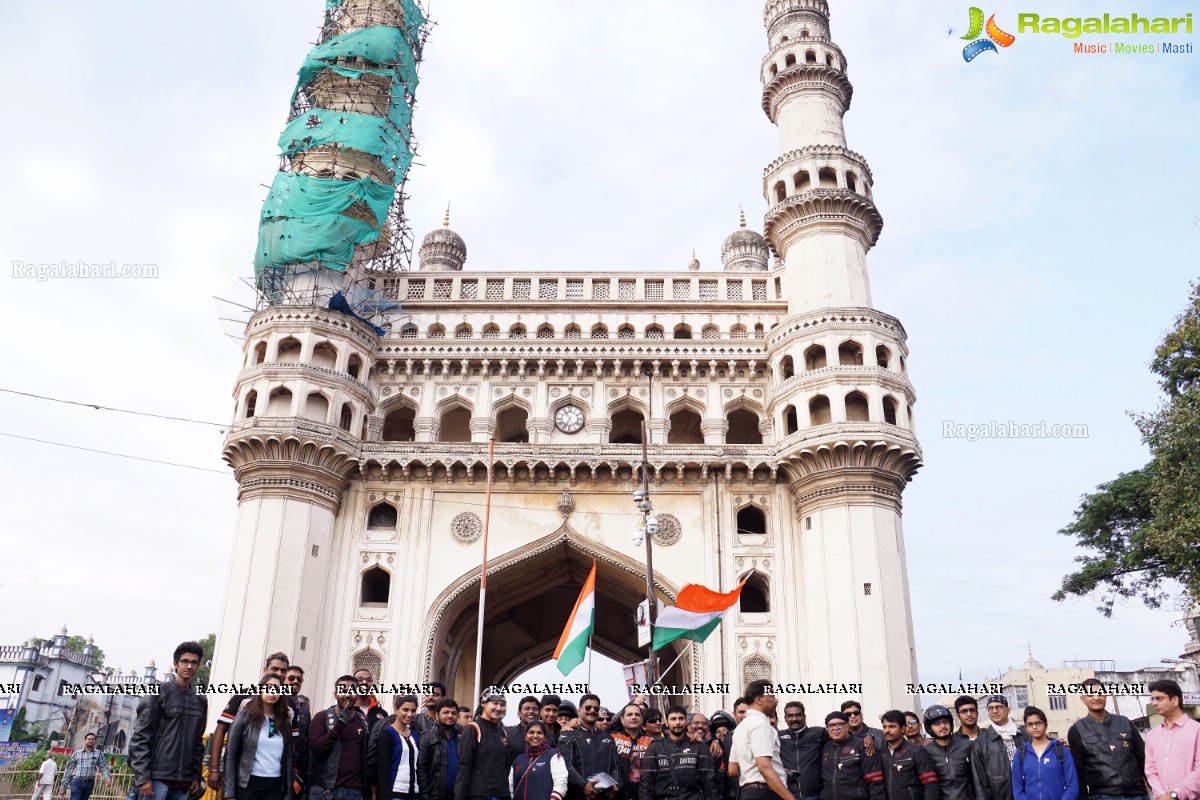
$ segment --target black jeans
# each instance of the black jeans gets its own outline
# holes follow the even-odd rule
[[[248,785],[244,788],[239,787],[236,791],[236,800],[281,800],[283,795],[281,777],[264,777],[251,775],[248,780]]]

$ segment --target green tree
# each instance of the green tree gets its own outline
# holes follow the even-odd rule
[[[196,673],[193,679],[193,683],[200,687],[207,687],[209,680],[211,668],[211,663],[214,657],[215,645],[215,633],[211,633],[202,639],[198,640],[203,650],[204,654],[201,660],[201,664]]]
[[[102,649],[94,646],[94,648],[91,664],[93,671],[104,671],[105,655]],[[86,644],[86,639],[81,636],[69,636],[66,642],[66,648],[72,651],[82,653],[83,649]]]
[[[1189,304],[1155,352],[1150,369],[1157,375],[1165,397],[1157,412],[1135,415],[1135,421],[1151,454],[1151,462],[1139,470],[1121,475],[1084,497],[1072,523],[1058,533],[1077,538],[1080,546],[1091,552],[1075,558],[1082,568],[1066,576],[1054,599],[1100,593],[1099,611],[1109,616],[1117,599],[1139,597],[1148,607],[1157,608],[1171,595],[1174,580],[1182,584],[1192,603],[1200,601],[1200,489],[1200,280],[1191,285]]]

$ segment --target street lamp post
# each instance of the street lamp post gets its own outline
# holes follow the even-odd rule
[[[643,518],[640,527],[633,537],[635,546],[640,543],[639,539],[644,540],[646,552],[646,587],[648,627],[650,638],[647,661],[647,685],[654,685],[657,681],[657,661],[653,641],[657,607],[654,591],[653,553],[652,546],[653,535],[658,532],[658,519],[651,514],[653,506],[649,494],[649,473],[648,450],[649,429],[648,422],[652,407],[652,390],[653,372],[649,369],[646,374],[648,390],[647,397],[647,413],[642,422],[642,440],[641,489],[634,492],[633,499]]]

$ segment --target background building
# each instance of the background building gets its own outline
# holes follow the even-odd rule
[[[213,669],[214,682],[255,674],[267,653],[282,649],[306,667],[313,695],[350,668],[367,667],[386,682],[444,681],[461,700],[473,684],[489,441],[495,440],[483,678],[503,683],[549,658],[592,560],[598,562],[596,649],[625,664],[640,660],[632,614],[647,590],[643,552],[629,542],[639,517],[631,501],[647,437],[651,491],[660,528],[654,539],[656,592],[668,602],[686,582],[727,591],[745,579],[741,605],[709,641],[661,656],[683,658],[665,681],[731,683],[727,704],[750,679],[862,685],[827,700],[855,696],[872,709],[910,705],[916,666],[901,523],[901,493],[922,462],[911,413],[916,397],[908,378],[906,333],[899,320],[873,308],[865,257],[882,230],[869,165],[847,145],[841,121],[853,95],[844,54],[831,38],[827,0],[770,0],[763,9],[769,47],[761,66],[763,110],[779,130],[779,155],[764,170],[765,236],[741,221],[722,245],[722,265],[612,273],[466,272],[467,243],[448,220],[420,242],[418,273],[379,270],[374,243],[331,271],[324,256],[271,253],[261,275],[267,303],[249,322],[225,454],[240,484],[237,531]],[[363,141],[332,143],[294,141],[278,182],[316,176],[332,194],[357,181],[402,185],[402,171]],[[348,0],[328,13],[318,51],[372,27],[409,31],[398,64],[416,54],[415,5],[397,0]],[[331,113],[381,114],[388,104],[362,98],[389,86],[340,81],[341,61],[299,88],[312,102],[298,112],[319,128]],[[403,309],[382,334],[367,320],[334,309],[354,292],[376,292]],[[340,214],[367,225],[384,224],[356,200]],[[390,96],[407,100],[415,86],[397,66]],[[263,230],[284,217],[272,206]]]

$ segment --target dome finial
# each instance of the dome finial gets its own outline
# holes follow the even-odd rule
[[[740,227],[743,228],[747,227],[747,225],[744,211],[744,207],[739,202]]]
[[[443,223],[443,228],[448,228],[450,219],[450,202],[448,201],[444,214]]]

